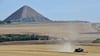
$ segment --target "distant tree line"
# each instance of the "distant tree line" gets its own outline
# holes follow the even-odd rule
[[[2,34],[4,35],[0,35],[0,42],[15,41],[20,41],[33,40],[49,40],[49,36],[44,36],[46,35],[42,36],[38,35],[31,34],[33,35],[25,34]]]
[[[9,21],[0,21],[0,24],[11,24],[13,22]]]

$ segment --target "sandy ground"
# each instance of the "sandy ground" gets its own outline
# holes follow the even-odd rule
[[[52,51],[52,49],[56,48],[60,45],[44,45],[40,44],[42,45],[1,45],[0,48],[0,56],[100,56],[100,49],[99,51],[100,47],[100,46],[75,46],[75,48],[82,47],[80,48],[84,48],[86,53],[78,53],[68,52],[64,52]]]

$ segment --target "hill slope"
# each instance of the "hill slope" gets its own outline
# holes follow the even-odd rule
[[[39,13],[35,11],[35,10],[30,7],[25,5],[25,6],[22,7],[15,12],[4,20],[5,21],[18,22],[51,22],[51,20],[50,20]]]
[[[19,24],[5,25],[1,25],[0,28],[0,34],[13,33],[32,33],[47,35],[54,37],[59,37],[67,39],[76,40],[93,40],[97,38],[99,38],[100,35],[98,34],[80,34],[82,33],[95,32],[99,32],[97,30],[93,28],[92,23],[88,22],[87,23],[85,22],[81,22],[83,23],[79,22],[78,23],[76,22],[72,23],[70,22],[68,23],[49,23],[35,24]]]

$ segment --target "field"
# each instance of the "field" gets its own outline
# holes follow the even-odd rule
[[[15,33],[22,33],[31,34],[32,33],[44,35],[48,35],[52,37],[57,37],[66,39],[77,40],[96,40],[94,39],[99,38],[100,35],[98,34],[79,34],[82,33],[91,32],[95,32],[98,30],[94,29],[94,26],[93,28],[91,23],[43,23],[41,24],[12,24],[4,25],[0,25],[0,34]]]
[[[0,56],[100,56],[100,49],[99,51],[100,47],[100,46],[75,46],[77,49],[79,47],[84,48],[86,53],[81,53],[67,52],[53,51],[52,50],[56,48],[58,48],[59,45],[45,45],[42,44],[38,45],[1,45],[0,48]]]
[[[12,24],[4,25],[0,25],[0,34],[9,34],[9,33],[13,34],[16,33],[14,34],[18,33],[16,34],[22,33],[31,34],[33,33],[43,35],[48,35],[52,37],[58,37],[63,38],[69,40],[67,39],[76,40],[95,40],[96,38],[100,38],[100,35],[94,34],[90,35],[92,34],[83,34],[83,35],[79,33],[90,32],[96,32],[96,28],[95,30],[90,23],[50,23],[44,24],[44,23],[42,24]],[[79,46],[79,45],[74,46],[74,48],[78,48],[80,47],[84,49],[85,49],[85,53],[80,53],[66,52],[58,51],[54,49],[64,48],[63,47],[59,47],[62,45],[46,44],[34,44],[32,45],[0,45],[0,56],[100,56],[100,43],[99,45],[91,44],[93,45],[87,44],[83,45],[83,44]]]

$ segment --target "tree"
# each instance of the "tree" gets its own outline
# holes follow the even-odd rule
[[[5,23],[9,24],[13,23],[11,21],[6,21]]]
[[[4,22],[2,21],[0,21],[0,24],[4,24]]]
[[[2,34],[4,35],[0,35],[0,42],[13,41],[19,41],[32,40],[49,40],[49,36],[41,35],[43,36],[39,35],[36,35],[32,34],[34,35],[24,34]]]

